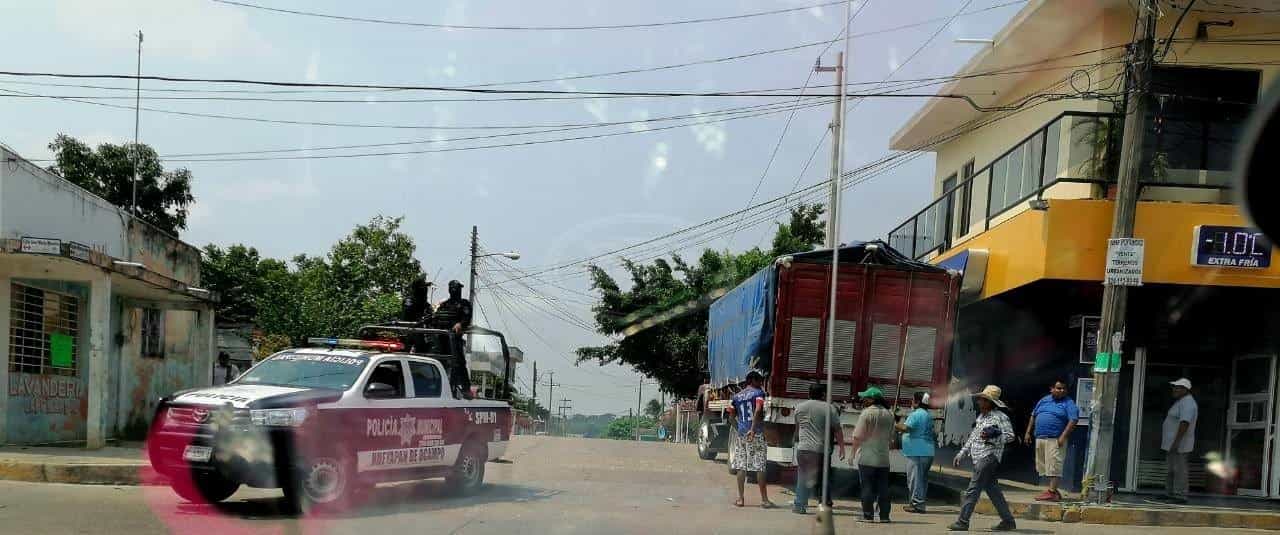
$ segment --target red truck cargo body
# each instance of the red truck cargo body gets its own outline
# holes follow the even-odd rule
[[[779,266],[775,329],[768,392],[775,397],[806,399],[812,383],[826,381],[826,353],[828,330],[834,328],[834,379],[830,387],[834,401],[847,401],[868,385],[880,386],[891,403],[898,397],[904,405],[915,391],[928,391],[934,399],[945,399],[958,278],[948,273],[915,271],[880,265],[841,265],[839,270],[836,321],[828,321],[830,264],[797,262]]]

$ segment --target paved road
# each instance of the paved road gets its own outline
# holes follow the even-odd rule
[[[116,487],[0,482],[0,532],[29,534],[118,533],[133,535],[170,532],[225,535],[256,534],[430,533],[511,535],[523,533],[584,534],[607,533],[697,533],[770,534],[809,533],[813,516],[796,516],[786,509],[732,508],[733,491],[724,464],[697,460],[690,446],[545,437],[516,437],[508,453],[509,463],[489,463],[486,489],[471,498],[445,498],[441,483],[433,481],[377,488],[370,506],[343,516],[323,518],[295,518],[281,512],[279,492],[244,488],[219,508],[186,504],[164,487]],[[909,516],[896,510],[892,533],[941,533],[954,518],[955,507],[937,506],[937,514]],[[1149,533],[1151,529],[1058,524],[1020,521],[1023,533],[1110,534]],[[853,502],[837,501],[837,532],[885,531],[883,526],[856,523]],[[1213,533],[1202,528],[1161,529],[1167,535]],[[983,531],[996,521],[991,517],[977,516],[974,531]],[[775,487],[770,490],[774,501],[781,504],[790,498]],[[750,488],[747,504],[758,503]]]

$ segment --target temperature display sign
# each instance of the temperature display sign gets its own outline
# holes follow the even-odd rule
[[[1196,266],[1247,268],[1266,268],[1270,266],[1272,245],[1269,239],[1258,230],[1244,227],[1200,225],[1195,227],[1194,243],[1192,253],[1192,264]]]

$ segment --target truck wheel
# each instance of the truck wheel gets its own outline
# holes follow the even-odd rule
[[[718,453],[714,448],[712,442],[712,431],[710,422],[704,417],[700,425],[698,433],[697,452],[700,459],[705,460],[711,460],[715,459]]]
[[[487,448],[485,444],[473,440],[465,443],[459,453],[451,474],[446,479],[446,484],[455,495],[469,495],[477,491],[482,486],[485,472],[485,466],[487,462]]]
[[[237,482],[232,481],[214,472],[197,472],[193,471],[188,478],[175,479],[171,484],[171,488],[181,497],[187,501],[195,503],[212,504],[220,502],[228,498],[236,492],[241,485]]]
[[[296,511],[303,513],[326,511],[336,511],[352,505],[351,498],[356,495],[355,489],[358,485],[354,480],[354,464],[343,458],[336,456],[319,456],[307,460],[296,469],[291,480],[285,482],[283,489],[287,503]]]

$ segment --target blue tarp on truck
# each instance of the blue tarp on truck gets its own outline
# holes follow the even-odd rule
[[[708,364],[711,385],[716,388],[744,381],[755,359],[766,360],[771,357],[776,293],[776,267],[771,265],[758,272],[714,302],[709,309],[708,334]]]

